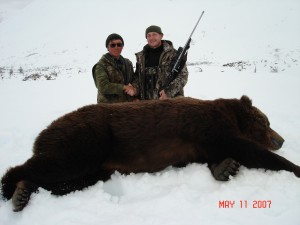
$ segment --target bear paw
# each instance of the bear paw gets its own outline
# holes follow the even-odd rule
[[[13,211],[17,212],[23,210],[24,207],[28,204],[30,197],[32,193],[37,191],[37,187],[32,183],[27,181],[21,181],[19,182],[18,182],[16,186],[17,186],[12,197],[13,209]]]
[[[233,176],[237,174],[239,170],[240,164],[234,160],[230,158],[224,159],[221,163],[212,165],[211,170],[213,175],[216,180],[224,181],[228,181],[230,176]]]
[[[300,167],[299,166],[295,166],[294,174],[298,177],[300,178]]]

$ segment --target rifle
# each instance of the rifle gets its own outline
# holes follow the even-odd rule
[[[203,11],[200,16],[197,22],[188,39],[184,47],[179,47],[177,51],[176,55],[172,61],[173,61],[174,66],[172,67],[171,74],[169,81],[166,85],[164,85],[162,89],[165,89],[177,76],[179,74],[187,59],[187,52],[190,47],[191,38],[202,17],[204,13],[204,11]]]

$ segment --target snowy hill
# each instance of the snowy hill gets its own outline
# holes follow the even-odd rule
[[[90,72],[91,67],[106,50],[104,45],[107,35],[114,32],[121,34],[125,41],[123,55],[135,62],[134,53],[141,50],[146,42],[144,34],[145,28],[152,24],[156,24],[162,27],[166,39],[172,40],[176,48],[184,45],[201,12],[205,11],[204,16],[192,38],[193,39],[188,59],[189,63],[201,65],[203,71],[212,67],[217,67],[217,71],[232,71],[231,67],[222,65],[243,61],[243,67],[237,65],[234,70],[248,70],[252,72],[272,72],[295,71],[299,70],[300,52],[300,22],[299,18],[300,2],[296,0],[289,0],[285,2],[266,0],[242,1],[228,0],[224,1],[170,0],[154,0],[150,2],[137,0],[121,1],[78,0],[74,1],[62,0],[27,0],[17,7],[22,1],[14,0],[10,2],[15,4],[14,10],[4,10],[10,4],[5,0],[1,5],[2,18],[0,24],[0,76],[6,78],[12,76],[21,77],[36,73],[46,75],[53,74],[66,75]]]
[[[277,153],[300,166],[300,103],[297,99],[300,93],[300,1],[296,0],[281,1],[277,0],[251,1],[171,0],[149,1],[133,0],[123,1],[75,0],[25,0],[0,0],[0,172],[2,176],[8,167],[20,164],[30,157],[32,145],[39,132],[55,119],[62,115],[84,105],[96,103],[96,91],[91,75],[91,67],[106,51],[104,44],[108,34],[115,32],[123,36],[125,43],[123,55],[135,62],[134,53],[142,49],[146,41],[144,33],[146,27],[153,24],[161,26],[167,40],[171,40],[177,48],[185,43],[201,12],[206,11],[194,35],[188,58],[189,81],[185,88],[186,96],[205,99],[226,98],[239,98],[244,94],[248,95],[259,108],[268,115],[272,127],[285,138],[284,146]],[[29,205],[21,212],[13,213],[11,201],[0,200],[0,225],[57,224],[112,224],[162,224],[166,225],[199,224],[279,224],[299,225],[300,199],[300,179],[287,171],[274,172],[241,167],[240,173],[229,182],[218,182],[213,179],[206,165],[192,164],[182,169],[169,168],[154,174],[142,173],[125,176],[116,172],[108,182],[99,182],[83,191],[79,191],[62,197],[53,196],[41,188],[39,194],[33,195]],[[27,76],[34,74],[42,76],[38,81],[21,81]],[[236,202],[232,208],[223,208],[220,203],[224,201]]]

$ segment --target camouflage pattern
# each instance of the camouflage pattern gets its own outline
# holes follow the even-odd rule
[[[124,84],[131,83],[134,75],[132,62],[128,59],[121,56],[119,57],[122,62],[122,67],[119,69],[113,57],[108,53],[103,55],[97,64],[95,64],[92,71],[95,84],[98,90],[97,102],[111,103],[120,102],[132,101],[134,98],[128,95],[123,92],[123,88]]]
[[[172,66],[171,64],[172,60],[176,54],[177,50],[173,48],[172,42],[164,40],[162,40],[163,47],[163,51],[160,57],[159,62],[159,66],[155,67],[145,68],[145,48],[149,46],[147,44],[142,51],[137,53],[136,54],[137,61],[135,74],[136,78],[133,84],[136,87],[141,99],[158,99],[160,90],[169,83]],[[185,64],[183,68],[176,78],[164,89],[167,96],[171,98],[182,96],[184,96],[183,88],[187,82],[188,78],[188,71]]]

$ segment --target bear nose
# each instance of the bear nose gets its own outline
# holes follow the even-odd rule
[[[274,138],[273,136],[272,140],[273,146],[274,144],[274,149],[277,150],[281,148],[284,142],[284,139],[283,138],[277,139],[279,138]]]

